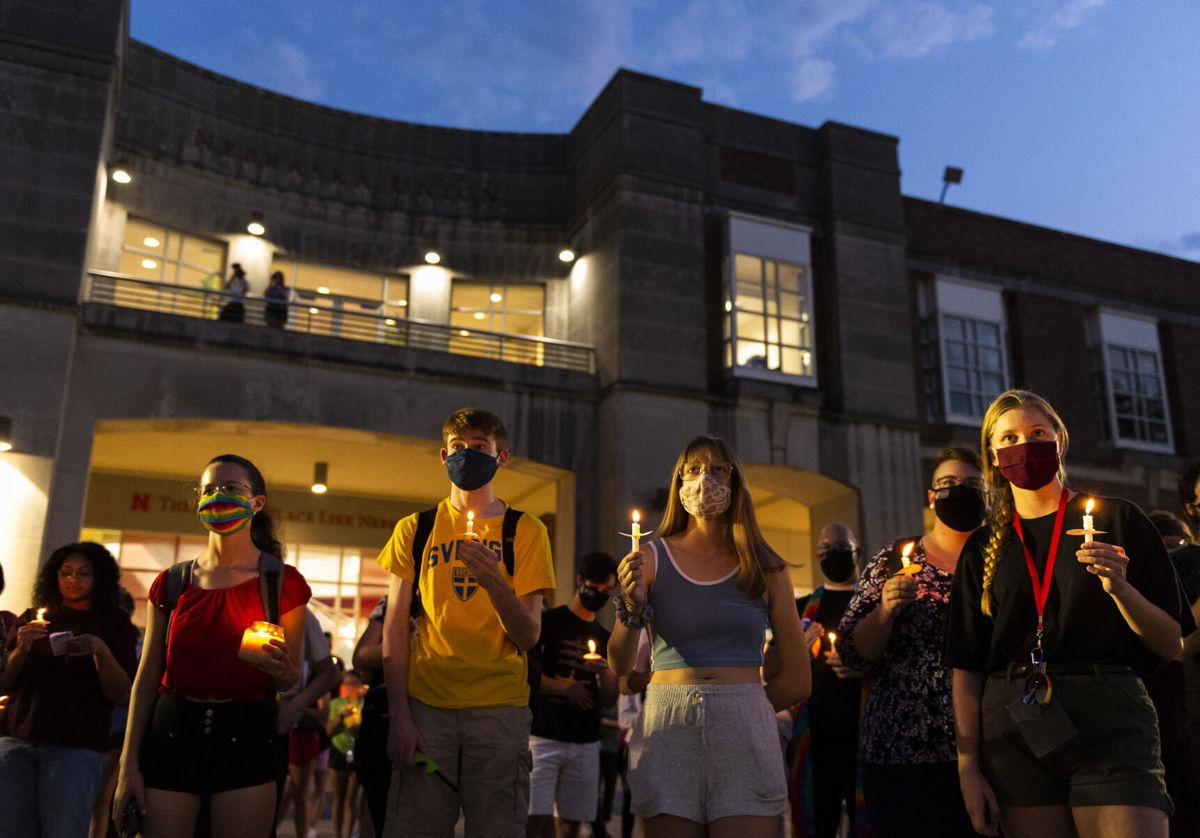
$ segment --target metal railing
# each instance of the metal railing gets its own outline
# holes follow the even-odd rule
[[[222,291],[145,280],[117,273],[90,270],[87,302],[158,312],[192,318],[241,323],[253,327],[447,353],[591,373],[594,368],[594,349],[584,344],[542,337],[522,336],[456,327],[444,323],[403,317],[391,317],[378,313],[380,303],[332,299],[328,305],[312,305],[306,302],[269,301],[260,296],[237,297]]]

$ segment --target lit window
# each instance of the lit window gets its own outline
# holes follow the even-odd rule
[[[807,386],[815,385],[816,379],[812,307],[812,286],[809,229],[777,220],[731,213],[727,221],[728,251],[726,294],[722,302],[724,312],[723,323],[724,365],[736,376],[766,379]]]
[[[293,299],[310,307],[310,314],[321,315],[303,324],[303,329],[318,334],[376,340],[396,344],[402,332],[395,329],[396,321],[407,317],[408,276],[377,272],[359,271],[302,261],[277,255],[271,266],[271,273],[281,272]],[[380,316],[384,328],[380,332]]]
[[[932,421],[966,424],[978,424],[993,399],[1008,388],[1004,309],[1000,290],[939,280],[924,294],[922,328],[924,383],[928,417]]]
[[[1156,323],[1149,321],[1101,312],[1093,324],[1093,353],[1097,403],[1103,437],[1122,447],[1167,452],[1174,450],[1162,371]]]
[[[138,279],[218,290],[221,284],[226,255],[226,247],[223,243],[188,234],[130,216],[126,221],[119,263],[118,272]]]
[[[812,378],[814,373],[809,275],[805,267],[738,253],[733,256],[733,291],[725,306],[727,313],[727,365],[742,371],[757,371]]]
[[[544,317],[545,291],[543,286],[532,284],[497,284],[455,279],[452,285],[450,325],[459,330],[459,336],[470,336],[470,341],[451,340],[450,351],[455,353],[495,358],[518,363],[541,364],[543,360],[543,346],[535,341],[509,340],[505,336],[528,337],[544,337]],[[493,338],[479,332],[496,333]]]

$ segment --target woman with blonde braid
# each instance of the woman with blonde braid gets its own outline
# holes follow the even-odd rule
[[[1139,675],[1180,654],[1182,628],[1190,631],[1191,615],[1181,603],[1172,566],[1152,525],[1135,505],[1119,499],[1095,498],[1093,542],[1080,532],[1087,499],[1066,489],[1063,461],[1068,445],[1067,427],[1046,400],[1028,391],[1013,390],[1000,395],[987,410],[981,429],[983,472],[992,503],[985,524],[964,546],[952,592],[946,661],[952,669],[960,784],[975,828],[983,833],[1048,838],[1115,836],[1166,837],[1172,805],[1164,786],[1156,717]]]

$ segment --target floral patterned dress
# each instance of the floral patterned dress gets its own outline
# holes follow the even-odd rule
[[[923,567],[914,577],[918,584],[917,598],[896,615],[886,650],[878,660],[867,662],[859,652],[854,639],[858,624],[880,605],[882,588],[893,572],[903,540],[880,551],[870,561],[840,623],[837,648],[846,666],[865,672],[871,681],[864,714],[860,723],[859,761],[877,765],[943,763],[956,761],[951,694],[951,674],[942,661],[953,576],[927,562],[923,542],[918,542],[911,559]]]

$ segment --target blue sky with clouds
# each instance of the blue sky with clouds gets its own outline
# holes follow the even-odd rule
[[[1189,0],[622,0],[198,0],[133,0],[132,36],[219,73],[333,107],[415,122],[494,130],[567,131],[620,66],[700,86],[707,100],[814,127],[833,119],[899,136],[904,193],[936,200],[945,164],[964,167],[964,182],[949,189],[948,203],[1200,261],[1200,10]]]

